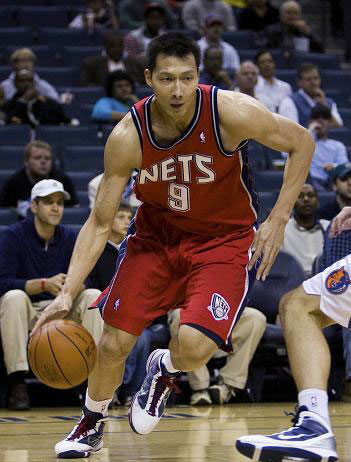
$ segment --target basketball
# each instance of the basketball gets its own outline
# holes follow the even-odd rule
[[[31,369],[38,379],[45,384],[51,387],[61,389],[66,389],[74,387],[86,380],[95,363],[96,357],[96,346],[94,340],[89,332],[82,326],[68,320],[53,320],[43,325],[31,338],[28,347],[28,358]]]

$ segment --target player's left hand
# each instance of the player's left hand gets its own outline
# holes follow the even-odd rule
[[[249,264],[248,270],[250,270],[255,266],[258,259],[261,258],[261,262],[257,270],[256,279],[264,281],[268,275],[279,251],[282,245],[284,237],[284,233],[286,222],[279,219],[270,218],[261,224],[255,236],[252,246],[254,252]]]
[[[332,222],[329,234],[332,238],[337,236],[343,231],[347,230],[351,230],[351,207],[344,207],[338,215],[336,216]]]

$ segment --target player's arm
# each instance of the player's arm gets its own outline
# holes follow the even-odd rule
[[[351,228],[351,207],[344,207],[338,215],[333,219],[330,230],[330,237],[336,237],[342,232],[346,230],[350,230]]]
[[[285,167],[283,184],[275,206],[265,222],[261,225],[259,230],[256,234],[253,246],[255,252],[250,263],[251,268],[261,256],[263,258],[257,273],[257,278],[265,279],[283,242],[284,230],[298,196],[307,177],[314,150],[314,141],[310,133],[303,127],[280,115],[272,113],[256,100],[245,95],[232,95],[228,92],[222,92],[220,106],[221,134],[226,148],[230,149],[229,145],[232,141],[231,149],[245,139],[253,139],[273,149],[288,152],[289,156]]]
[[[45,322],[51,319],[66,316],[82,285],[104,249],[126,184],[133,169],[141,166],[141,152],[138,136],[130,115],[128,115],[114,129],[105,146],[104,161],[105,171],[99,186],[94,207],[79,234],[75,245],[64,285],[61,292],[52,304],[44,310],[32,333]]]

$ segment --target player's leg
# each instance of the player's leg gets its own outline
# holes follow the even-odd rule
[[[103,432],[108,410],[108,406],[112,399],[116,389],[122,382],[125,362],[138,337],[108,325],[104,324],[103,332],[97,347],[97,358],[94,368],[90,374],[88,380],[88,388],[86,394],[85,406],[83,408],[81,419],[65,439],[56,444],[55,451],[59,458],[79,458],[88,457],[90,453],[100,450],[103,444]]]
[[[334,322],[320,310],[320,296],[307,294],[302,286],[282,297],[280,311],[292,372],[299,391],[299,407],[293,421],[293,426],[285,431],[268,436],[252,435],[239,438],[236,446],[239,451],[252,459],[262,461],[279,461],[287,457],[294,457],[315,461],[323,460],[331,462],[337,459],[335,439],[330,426],[328,411],[327,383],[330,369],[330,355],[328,345],[322,332],[322,328]]]

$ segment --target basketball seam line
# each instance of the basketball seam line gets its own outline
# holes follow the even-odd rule
[[[60,366],[54,353],[53,348],[52,348],[49,334],[49,330],[47,328],[47,336],[50,349],[54,359],[62,375],[67,382],[72,386],[74,385],[67,379]],[[56,329],[56,326],[55,327]]]
[[[84,356],[77,345],[76,345],[74,341],[65,334],[58,328],[57,328],[55,324],[55,329],[59,332],[73,344],[76,348],[82,357],[85,363],[87,370],[88,375],[90,373],[89,369],[88,364]]]
[[[42,334],[42,332],[41,327],[39,331],[39,336],[35,345],[34,358],[36,370],[38,372],[39,378],[42,382],[43,381],[40,372],[39,374],[39,369],[37,363],[37,350],[40,338]]]

